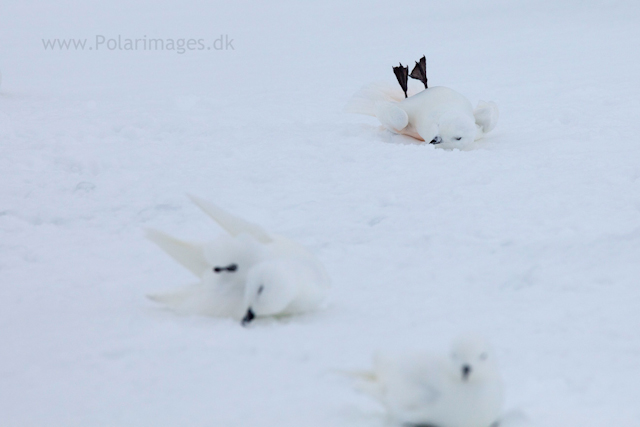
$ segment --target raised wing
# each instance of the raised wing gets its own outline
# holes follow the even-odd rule
[[[231,235],[236,236],[242,233],[247,233],[263,244],[268,244],[273,242],[273,238],[261,227],[257,225],[244,220],[229,213],[209,202],[195,196],[189,195],[192,201]]]
[[[146,237],[157,245],[169,255],[199,278],[201,278],[203,273],[210,268],[204,257],[203,245],[180,240],[155,229],[146,229]]]

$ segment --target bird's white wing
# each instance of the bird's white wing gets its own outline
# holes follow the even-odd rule
[[[416,390],[418,390],[419,399],[422,404],[427,405],[432,405],[439,401],[442,395],[442,391],[438,389],[432,384],[425,382],[419,382],[416,386]]]
[[[483,133],[487,133],[494,129],[498,121],[499,115],[499,111],[497,105],[493,102],[489,102],[479,101],[477,106],[474,110],[473,114],[474,114],[476,124],[480,127]]]
[[[442,385],[439,380],[438,366],[440,361],[427,354],[415,354],[411,355],[405,355],[392,359],[377,358],[376,365],[381,380],[384,384],[385,396],[384,400],[398,418],[407,421],[429,419],[435,407],[440,405],[443,394]]]
[[[400,131],[406,127],[409,122],[409,118],[406,112],[395,103],[391,102],[377,102],[375,109],[376,116],[384,126],[396,131]]]
[[[202,244],[192,243],[180,240],[155,229],[146,229],[146,237],[157,245],[169,255],[199,278],[201,278],[204,271],[211,268],[204,257],[204,249]]]
[[[242,299],[242,294],[224,292],[224,290],[217,287],[215,283],[209,283],[205,284],[199,283],[200,284],[190,285],[182,288],[167,292],[148,294],[147,297],[151,300],[164,305],[167,308],[180,314],[189,315],[197,314],[218,317],[228,317],[241,319],[244,312],[243,307],[241,307]]]
[[[168,292],[147,294],[147,297],[151,300],[165,305],[175,310],[180,310],[185,305],[189,298],[199,290],[200,286],[190,286]]]
[[[376,116],[376,104],[380,102],[401,102],[404,98],[404,94],[399,85],[391,85],[385,82],[376,82],[365,86],[356,92],[345,108],[345,112],[372,116]],[[416,92],[411,86],[408,91],[412,92]],[[410,87],[412,82],[408,82]]]
[[[262,228],[257,225],[244,220],[225,211],[214,204],[192,195],[189,195],[192,201],[231,235],[236,236],[242,233],[247,233],[263,244],[268,244],[273,241],[272,237]]]

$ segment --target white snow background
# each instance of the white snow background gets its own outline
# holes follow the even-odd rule
[[[639,426],[640,415],[640,3],[632,1],[341,2],[162,1],[56,2],[1,0],[0,13],[0,426],[383,426],[383,409],[357,392],[336,370],[366,368],[377,349],[444,349],[457,333],[471,329],[485,333],[496,346],[507,388],[507,407],[523,410],[538,427]],[[333,279],[331,304],[324,311],[281,321],[258,321],[248,329],[231,320],[178,316],[146,300],[145,293],[176,288],[195,279],[142,236],[144,227],[153,227],[187,239],[209,240],[222,231],[185,196],[189,191],[240,216],[307,245],[323,261]],[[363,84],[380,80],[395,82],[391,67],[399,62],[410,65],[425,53],[430,84],[452,87],[472,100],[494,100],[502,111],[498,127],[470,151],[447,151],[381,130],[376,119],[343,114],[344,104]],[[213,40],[222,34],[232,37],[234,50],[185,52],[44,50],[42,38],[198,38]]]

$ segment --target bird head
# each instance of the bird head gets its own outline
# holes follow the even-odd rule
[[[261,316],[273,316],[281,313],[291,304],[297,293],[297,286],[295,273],[296,269],[295,261],[286,259],[265,260],[254,266],[248,273],[245,289],[244,300],[245,314],[242,321],[243,326],[249,323],[256,317]]]
[[[473,116],[462,115],[457,112],[444,113],[439,121],[437,134],[434,138],[436,142],[432,139],[431,143],[438,143],[441,148],[464,148],[471,144],[475,139],[477,128]]]
[[[485,339],[474,335],[465,335],[454,341],[451,350],[450,358],[452,370],[452,375],[462,382],[476,382],[494,378],[498,374],[496,361],[493,350]]]

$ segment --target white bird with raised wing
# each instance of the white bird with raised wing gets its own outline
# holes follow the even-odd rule
[[[266,232],[260,227],[230,214],[213,204],[191,195],[191,200],[228,232],[210,243],[195,243],[183,241],[156,230],[148,230],[147,237],[201,280],[199,283],[168,293],[149,295],[150,299],[159,302],[176,311],[187,314],[200,314],[241,319],[245,326],[256,317],[295,314],[317,309],[325,299],[329,285],[329,278],[323,266],[315,256],[300,244],[284,237]]]

